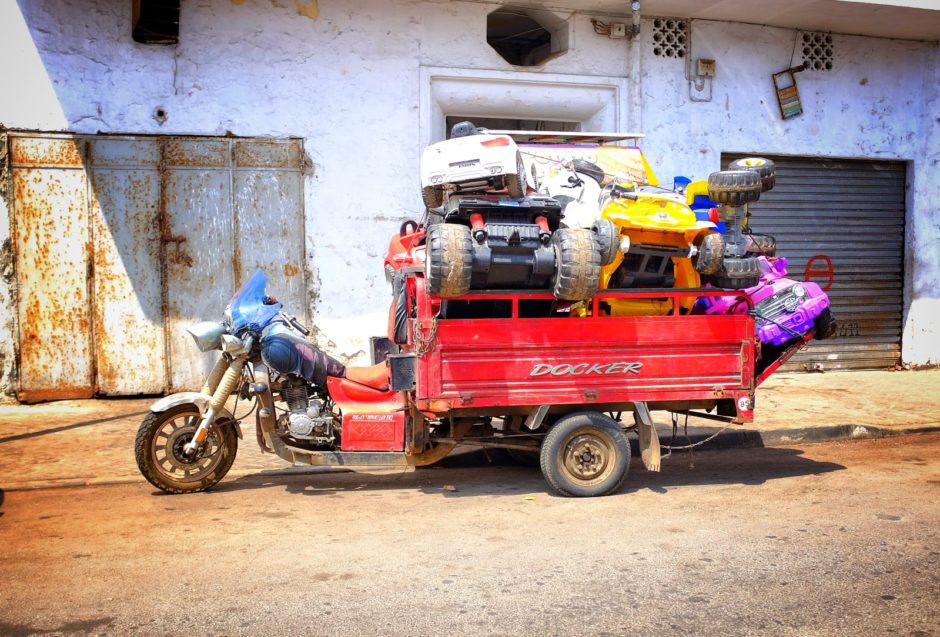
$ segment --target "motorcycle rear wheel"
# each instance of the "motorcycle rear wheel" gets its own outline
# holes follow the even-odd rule
[[[236,457],[238,439],[232,424],[217,420],[210,429],[202,449],[191,459],[183,453],[183,448],[192,438],[201,418],[200,408],[194,404],[185,404],[160,413],[150,412],[139,428],[135,442],[135,455],[138,467],[142,474],[151,484],[168,493],[180,494],[204,491],[219,482],[229,471]]]

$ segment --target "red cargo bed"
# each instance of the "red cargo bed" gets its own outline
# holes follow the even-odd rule
[[[709,407],[722,398],[733,404],[739,422],[750,422],[753,417],[755,338],[754,319],[747,315],[725,315],[603,316],[601,310],[604,299],[615,297],[632,299],[671,298],[674,302],[683,296],[728,295],[728,291],[603,291],[593,298],[591,316],[524,317],[519,309],[532,301],[550,303],[552,296],[541,292],[509,292],[475,293],[459,298],[461,303],[501,302],[504,309],[501,318],[449,318],[441,313],[441,300],[422,295],[423,280],[418,279],[416,294],[418,334],[434,337],[428,350],[418,359],[416,398],[418,408],[427,412],[524,413],[539,405],[580,406],[596,410],[609,410],[643,400],[653,408],[668,406],[674,409]]]

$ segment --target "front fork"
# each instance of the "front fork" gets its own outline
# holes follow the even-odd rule
[[[246,358],[245,356],[236,356],[229,363],[226,370],[223,358],[217,363],[203,389],[204,393],[212,392],[207,408],[191,440],[184,446],[183,451],[187,456],[194,456],[200,448],[219,412],[224,406],[228,398],[236,389],[241,378]],[[217,381],[217,386],[212,387]]]

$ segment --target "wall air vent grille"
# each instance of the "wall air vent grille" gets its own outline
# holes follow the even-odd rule
[[[827,33],[813,32],[803,32],[801,35],[802,57],[806,70],[821,71],[828,71],[833,69],[833,52],[834,48],[832,35]]]
[[[654,18],[652,22],[653,27],[652,38],[653,54],[662,57],[684,59],[687,53],[689,21],[675,18]]]

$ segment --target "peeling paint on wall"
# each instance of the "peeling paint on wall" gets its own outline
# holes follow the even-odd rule
[[[12,246],[10,216],[12,208],[12,182],[9,168],[8,145],[8,135],[0,129],[0,402],[13,401],[18,378],[17,359],[17,328],[15,316],[15,256]]]

